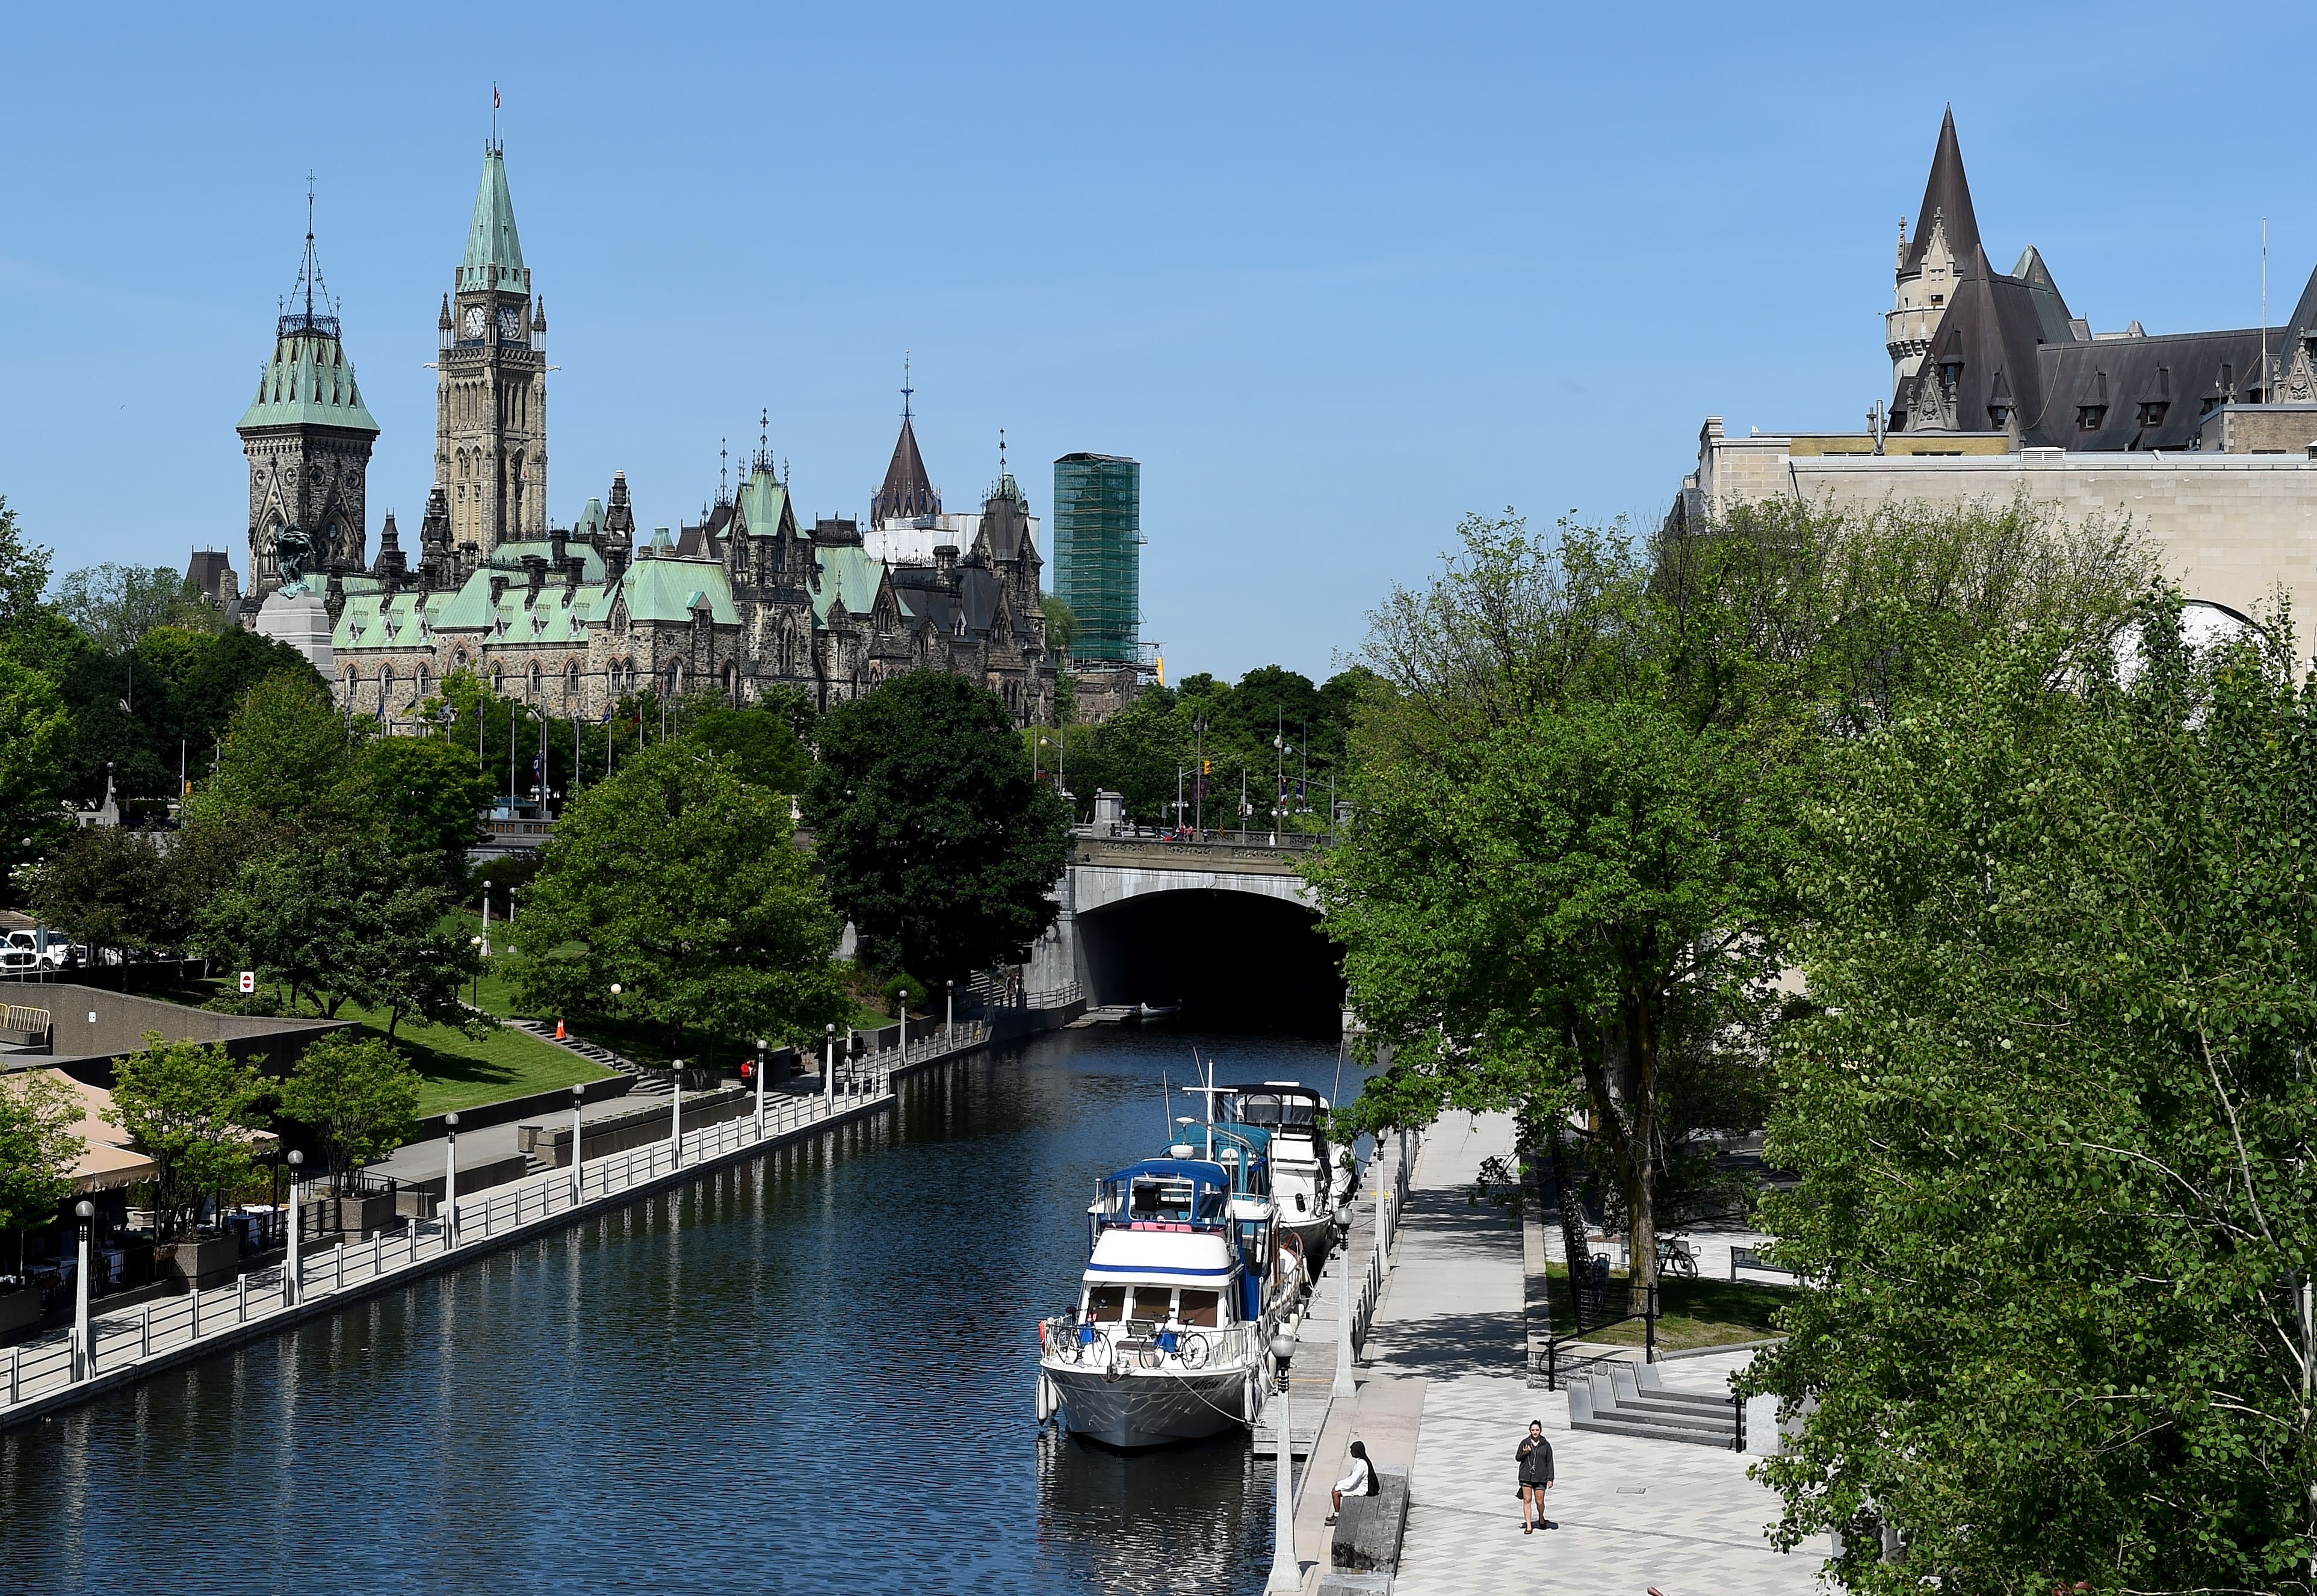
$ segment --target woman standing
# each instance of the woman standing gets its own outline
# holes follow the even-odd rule
[[[1532,1421],[1527,1435],[1520,1442],[1516,1455],[1520,1495],[1524,1509],[1524,1534],[1531,1534],[1538,1528],[1552,1528],[1545,1514],[1545,1493],[1554,1482],[1553,1455],[1540,1421]]]

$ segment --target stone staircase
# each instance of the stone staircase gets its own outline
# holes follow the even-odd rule
[[[1667,1389],[1656,1366],[1613,1358],[1569,1377],[1567,1382],[1571,1429],[1713,1447],[1727,1450],[1739,1449],[1740,1413],[1732,1396]]]
[[[518,1018],[504,1020],[504,1024],[602,1066],[631,1076],[635,1081],[628,1095],[631,1097],[669,1095],[673,1088],[665,1071],[648,1069],[607,1048],[576,1036],[557,1039],[553,1025],[541,1021]]]

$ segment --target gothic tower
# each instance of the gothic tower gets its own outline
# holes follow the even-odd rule
[[[248,611],[283,584],[280,557],[285,531],[294,526],[304,540],[286,540],[301,573],[325,573],[333,566],[359,569],[366,560],[366,469],[380,428],[365,407],[340,339],[340,319],[322,284],[316,255],[310,193],[309,228],[299,279],[277,321],[276,346],[261,376],[255,398],[237,426],[250,466]]]
[[[488,143],[465,254],[438,320],[440,350],[435,485],[446,497],[452,542],[487,552],[509,540],[543,538],[547,530],[546,370],[544,305],[532,296],[532,273],[523,263],[499,142]]]

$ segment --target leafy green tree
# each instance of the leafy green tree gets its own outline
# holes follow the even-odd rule
[[[143,1048],[118,1061],[108,1119],[130,1134],[134,1146],[156,1163],[157,1211],[162,1240],[176,1233],[189,1223],[202,1197],[228,1195],[248,1181],[253,1172],[254,1134],[267,1128],[263,1107],[273,1089],[254,1066],[235,1061],[221,1045],[166,1041],[155,1030],[145,1034]]]
[[[1057,595],[1047,593],[1040,596],[1046,624],[1046,641],[1048,652],[1067,666],[1078,630],[1078,618],[1070,606]]]
[[[481,819],[495,790],[469,751],[441,737],[389,736],[372,740],[358,752],[348,779],[353,809],[373,819],[396,853],[411,861],[432,860],[434,878],[446,885],[464,882],[466,853],[482,838]]]
[[[65,821],[58,806],[66,789],[66,767],[73,730],[58,692],[44,676],[0,653],[0,856],[13,870],[61,834]]]
[[[742,779],[734,763],[680,740],[631,756],[611,778],[581,791],[561,818],[525,899],[508,965],[525,1006],[576,1018],[635,1018],[662,1027],[675,1052],[693,1043],[762,1036],[806,1043],[850,1010],[831,962],[842,925],[815,883],[810,859],[795,846],[787,798]]]
[[[280,1113],[313,1128],[327,1148],[331,1169],[343,1183],[347,1175],[389,1154],[416,1134],[420,1081],[417,1072],[389,1041],[339,1032],[314,1042],[304,1051],[281,1092]]]
[[[332,703],[327,688],[310,672],[270,677],[249,690],[229,725],[214,776],[188,802],[187,813],[193,820],[319,826],[337,820],[362,735]]]
[[[49,1223],[72,1188],[74,1167],[86,1145],[76,1128],[82,1114],[79,1100],[65,1081],[45,1071],[22,1071],[0,1074],[0,1230],[15,1233],[18,1271],[22,1273],[24,1233]]]
[[[1749,1370],[1746,1388],[1778,1394],[1801,1431],[1763,1471],[1785,1501],[1781,1545],[1830,1528],[1846,1538],[1832,1571],[1849,1591],[2308,1591],[2317,1454],[2304,1360],[2313,1338],[2306,1286],[2317,1249],[2316,907],[2307,856],[2317,810],[2317,679],[2296,685],[2290,631],[2199,656],[2179,642],[2176,613],[2160,602],[2145,614],[2127,686],[2108,650],[2051,625],[1990,638],[1888,725],[1840,749],[1802,861],[1813,912],[1797,936],[1811,1004],[1780,1051],[1788,1091],[1772,1125],[1771,1158],[1802,1175],[1799,1190],[1765,1205],[1779,1260],[1814,1283],[1784,1315],[1790,1338]],[[1881,1527],[1898,1530],[1904,1555],[1881,1560]]]
[[[387,1010],[390,1038],[405,1017],[455,1024],[464,1018],[456,1000],[460,982],[472,970],[472,955],[462,937],[444,921],[452,900],[428,862],[414,862],[375,834],[360,834],[329,845],[287,847],[246,863],[232,887],[218,894],[201,912],[201,937],[220,957],[256,970],[313,1002],[323,1016],[335,1018],[348,1000]]]
[[[960,677],[913,671],[828,713],[819,728],[820,758],[801,805],[831,899],[856,927],[867,962],[878,968],[911,970],[931,980],[962,977],[997,962],[1019,960],[1059,913],[1051,895],[1068,858],[1068,820],[1059,798],[1033,783],[1030,762],[997,695]]]
[[[1801,814],[1829,747],[1883,722],[1966,640],[2039,617],[2089,638],[2109,632],[2149,565],[2126,540],[2045,525],[2029,515],[1921,510],[1852,521],[1776,507],[1637,547],[1621,533],[1563,525],[1552,540],[1533,539],[1518,518],[1467,520],[1462,554],[1422,592],[1395,592],[1373,620],[1357,739],[1362,759],[1347,787],[1361,819],[1345,843],[1309,865],[1362,1018],[1395,1054],[1378,1112],[1418,1113],[1427,1091],[1443,1106],[1515,1107],[1533,1130],[1584,1104],[1629,1237],[1633,1312],[1655,1282],[1656,1210],[1693,1127],[1667,1121],[1668,1103],[1758,1105],[1770,981],[1805,905],[1792,890]]]
[[[130,652],[146,634],[163,626],[197,632],[221,631],[223,616],[182,574],[166,568],[139,568],[107,562],[70,572],[58,582],[57,605],[65,616],[103,650],[115,655]]]
[[[802,791],[811,767],[810,758],[784,714],[774,709],[756,707],[737,710],[720,705],[707,708],[692,719],[686,735],[691,740],[728,759],[742,780],[773,792],[793,796]]]
[[[48,548],[26,542],[18,517],[0,494],[0,635],[4,635],[47,609],[45,598],[52,566],[52,553]]]
[[[297,676],[327,691],[312,666],[289,644],[235,627],[213,632],[171,625],[149,631],[139,637],[133,651],[136,722],[147,731],[152,753],[169,779],[166,791],[176,795],[175,779],[181,767],[190,779],[208,776],[214,754],[251,689],[273,676]]]
[[[61,930],[93,950],[166,946],[172,903],[166,857],[153,836],[122,828],[94,826],[76,831],[51,858],[30,874],[29,906],[44,925]],[[124,990],[128,973],[125,960],[121,969]]]

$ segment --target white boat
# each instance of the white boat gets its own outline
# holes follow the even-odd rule
[[[1344,1210],[1353,1188],[1338,1178],[1324,1126],[1329,1101],[1315,1089],[1293,1081],[1266,1081],[1216,1088],[1219,1114],[1225,1123],[1267,1133],[1272,1194],[1282,1232],[1295,1238],[1309,1268],[1315,1272],[1334,1242],[1337,1225],[1349,1224]]]
[[[1101,1180],[1088,1210],[1091,1242],[1078,1311],[1042,1322],[1038,1419],[1055,1417],[1071,1432],[1112,1448],[1131,1449],[1205,1437],[1254,1422],[1270,1383],[1268,1339],[1277,1319],[1295,1304],[1294,1281],[1275,1265],[1275,1237],[1262,1135],[1206,1126],[1208,1158],[1185,1143],[1169,1149],[1170,1157],[1140,1161]]]

